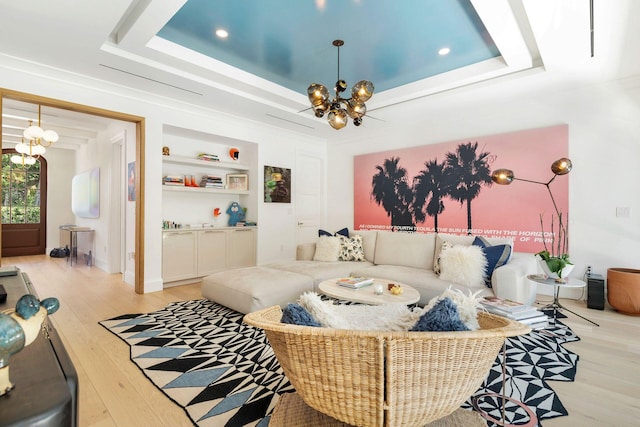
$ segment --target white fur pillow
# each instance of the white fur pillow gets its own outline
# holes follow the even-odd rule
[[[315,261],[326,261],[324,262],[338,261],[341,246],[339,237],[331,236],[322,236],[317,239],[315,253],[313,259]]]
[[[324,327],[339,329],[366,330],[399,331],[406,331],[416,323],[422,313],[420,309],[411,310],[405,304],[395,303],[376,305],[336,305],[329,301],[323,301],[319,295],[313,292],[306,292],[300,296],[298,303],[307,310],[315,320]]]
[[[440,264],[441,272],[439,277],[443,280],[470,287],[480,286],[484,284],[484,277],[487,261],[480,247],[471,245],[473,246],[454,245],[453,247],[441,252],[440,257]]]

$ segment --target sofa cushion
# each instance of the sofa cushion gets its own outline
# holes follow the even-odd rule
[[[487,261],[487,265],[485,271],[485,283],[488,287],[492,287],[491,282],[492,274],[495,269],[504,265],[509,261],[511,254],[511,245],[506,244],[498,245],[492,245],[487,239],[477,235],[472,244],[481,248]]]
[[[428,270],[432,270],[433,264],[435,241],[435,234],[410,233],[378,231],[376,241],[375,257],[374,260],[375,264],[392,265],[420,268]]]
[[[434,263],[440,253],[442,244],[445,240],[455,245],[472,245],[476,236],[468,235],[459,235],[442,233],[438,233],[436,239],[434,257]],[[491,238],[481,237],[487,242],[492,245],[510,244],[513,248],[513,237],[489,237]]]
[[[271,263],[265,266],[267,267],[305,275],[311,278],[314,284],[314,289],[316,289],[318,284],[322,281],[342,277],[346,277],[351,275],[352,271],[356,270],[362,267],[373,265],[366,261],[361,262],[351,261],[320,262],[314,261],[282,261],[280,262]]]
[[[374,262],[376,241],[377,241],[377,231],[365,230],[359,230],[352,233],[351,236],[359,235],[362,236],[362,243],[364,252],[364,256],[365,260],[370,262]]]
[[[453,247],[454,246],[451,242],[447,241],[445,241],[441,243],[441,244],[437,254],[434,260],[433,270],[436,275],[440,275],[441,271],[441,264],[440,264],[442,252]]]
[[[313,259],[315,261],[323,261],[325,262],[338,261],[339,257],[340,249],[340,240],[338,237],[330,236],[322,236],[317,239],[315,253]]]
[[[454,245],[453,247],[444,251],[441,251],[440,258],[441,269],[440,278],[449,281],[466,286],[477,286],[484,283],[485,273],[487,262],[481,248],[477,246]]]
[[[318,237],[327,236],[340,236],[349,237],[349,232],[348,228],[345,227],[337,231],[333,234],[325,230],[321,229],[318,230]]]
[[[353,237],[349,237],[339,236],[340,244],[339,261],[364,261],[364,251],[362,243],[362,236],[358,235],[354,235]]]
[[[284,306],[288,303],[296,301],[303,292],[313,290],[313,279],[307,275],[269,268],[264,266],[255,266],[221,271],[202,278],[202,295],[206,298],[245,314],[254,311],[276,305]],[[317,262],[315,264],[326,264]]]

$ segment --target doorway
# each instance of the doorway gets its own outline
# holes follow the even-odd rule
[[[19,155],[14,149],[2,149],[2,189],[1,194],[2,200],[1,215],[2,219],[1,248],[3,256],[20,256],[44,254],[46,249],[47,191],[47,161],[40,155],[33,164],[25,163],[24,156]],[[17,162],[12,161],[18,158]]]
[[[145,144],[144,135],[144,118],[142,117],[59,100],[0,88],[0,111],[2,111],[2,104],[5,99],[13,100],[37,104],[48,107],[107,118],[129,122],[135,124],[135,160],[135,192],[136,196],[135,215],[135,238],[134,251],[136,255],[134,261],[134,287],[136,293],[144,293],[144,174],[144,148]],[[3,127],[3,117],[0,115],[0,127]],[[0,253],[0,259],[4,254]]]

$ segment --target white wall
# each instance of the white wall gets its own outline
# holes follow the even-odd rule
[[[312,150],[319,144],[325,144],[322,140],[306,137],[279,129],[230,116],[225,113],[197,107],[170,99],[77,75],[72,75],[57,69],[42,67],[3,55],[0,67],[0,81],[4,88],[129,114],[145,117],[145,136],[146,140],[145,161],[145,228],[145,292],[162,290],[161,266],[162,184],[162,156],[163,126],[168,125],[260,144],[259,155],[269,159],[269,164],[286,167],[294,163],[289,160],[293,147]],[[291,236],[295,236],[295,222],[290,215],[271,217],[271,208],[264,213],[261,202],[258,206],[258,261],[270,259],[271,255],[266,252],[272,245],[276,247],[285,246],[286,256],[293,256],[295,250],[291,242]],[[268,229],[269,245],[263,244],[262,226]],[[265,164],[259,159],[259,169]]]
[[[60,247],[60,239],[59,226],[66,224],[75,224],[75,216],[71,209],[71,182],[75,172],[75,151],[64,149],[57,149],[53,146],[48,149],[44,156],[47,161],[47,184],[48,188],[47,199],[47,213],[46,254],[54,247]]]
[[[535,128],[567,123],[569,127],[569,153],[574,166],[569,177],[569,217],[571,258],[576,265],[572,276],[582,278],[587,264],[592,265],[595,273],[605,276],[608,267],[640,268],[638,256],[640,252],[640,169],[637,165],[640,158],[640,77],[600,84],[587,84],[568,90],[560,90],[540,84],[545,76],[540,75],[496,84],[490,84],[442,94],[416,106],[404,116],[396,116],[376,138],[329,146],[328,193],[328,229],[338,229],[344,226],[353,227],[353,155],[389,150],[394,148],[416,146]],[[630,218],[616,218],[616,207],[630,207]]]

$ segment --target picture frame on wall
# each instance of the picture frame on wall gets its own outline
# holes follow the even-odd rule
[[[291,203],[291,169],[264,165],[264,202],[269,203]]]
[[[248,191],[248,174],[226,174],[226,188],[229,190],[233,190]]]

